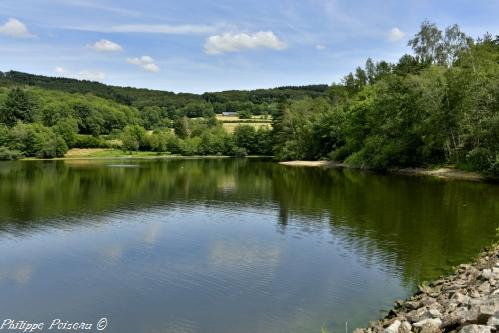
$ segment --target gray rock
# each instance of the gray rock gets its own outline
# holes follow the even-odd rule
[[[403,321],[400,326],[399,329],[399,333],[410,333],[412,329],[412,325],[408,322],[407,321]]]
[[[435,309],[431,308],[433,309],[429,309],[428,312],[432,319],[433,318],[441,318],[442,316],[442,315],[439,310]]]
[[[481,274],[480,277],[486,280],[488,280],[494,277],[494,276],[491,269],[484,269]]]
[[[465,296],[462,294],[458,292],[457,292],[452,296],[451,300],[459,304],[463,304],[465,300]]]
[[[478,320],[479,313],[477,307],[471,307],[471,308],[464,312],[463,317],[465,322],[474,323],[476,323]]]
[[[499,318],[494,316],[489,318],[486,324],[487,324],[487,326],[495,327],[497,332],[497,329],[499,329]]]
[[[442,320],[438,318],[433,319],[431,318],[427,319],[425,319],[413,324],[413,327],[417,328],[421,328],[426,325],[431,325],[435,326],[439,328],[442,324]]]
[[[386,333],[398,333],[399,329],[399,328],[401,324],[400,320],[395,320],[395,321],[386,328],[385,328],[383,332]]]
[[[426,308],[425,307],[421,307],[421,308],[411,311],[408,313],[407,313],[406,317],[408,321],[414,323],[414,322],[418,322],[424,319],[428,319],[430,316]]]
[[[437,319],[425,319],[413,324],[414,331],[420,333],[437,333],[441,332],[440,328],[442,324],[442,322],[440,319],[436,318]]]
[[[464,316],[467,311],[467,309],[463,307],[464,308],[460,308],[455,311],[449,313],[442,317],[443,326],[445,327],[456,326],[461,326],[465,321]]]
[[[491,333],[491,331],[492,327],[484,325],[466,325],[468,326],[464,326],[459,332],[460,333]]]
[[[487,305],[483,305],[479,306],[477,322],[480,324],[486,324],[491,317],[494,316],[495,311],[495,307],[494,304],[485,304]]]
[[[418,309],[421,306],[421,302],[415,301],[408,301],[404,303],[406,308],[412,310]]]
[[[489,294],[490,292],[490,284],[487,280],[486,282],[483,282],[478,288],[479,291],[484,294]]]

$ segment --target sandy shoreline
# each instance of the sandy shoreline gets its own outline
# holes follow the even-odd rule
[[[432,170],[431,169],[415,168],[392,168],[387,170],[387,172],[412,176],[431,176],[446,179],[453,179],[475,181],[484,181],[497,180],[497,178],[493,178],[476,172],[469,172],[447,167]],[[340,168],[361,169],[358,167],[350,166],[342,163],[338,163],[330,161],[287,161],[285,162],[279,162],[279,164],[298,167],[311,167],[334,168]]]

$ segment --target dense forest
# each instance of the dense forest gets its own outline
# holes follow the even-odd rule
[[[463,169],[499,174],[499,38],[487,34],[475,41],[462,32],[456,24],[442,31],[434,24],[423,22],[420,31],[408,42],[414,51],[413,55],[403,55],[397,63],[393,64],[382,61],[375,63],[369,58],[363,68],[359,67],[345,77],[341,83],[331,85],[327,98],[309,98],[281,105],[274,117],[274,155],[279,159],[330,159],[348,164],[383,169],[390,167],[426,167],[451,163]]]
[[[11,159],[23,156],[51,157],[63,156],[67,149],[75,147],[117,147],[129,151],[144,150],[189,155],[226,155],[243,156],[247,154],[272,155],[279,160],[302,159],[330,159],[352,165],[382,169],[393,167],[426,167],[451,164],[463,169],[499,175],[499,38],[487,34],[477,39],[470,38],[455,25],[442,31],[434,24],[423,21],[420,31],[408,42],[414,53],[403,55],[397,63],[368,60],[338,83],[324,85],[196,94],[179,94],[154,90],[108,86],[101,83],[62,78],[54,78],[15,72],[0,73],[0,159]],[[272,130],[244,125],[237,126],[233,133],[228,133],[215,116],[223,112],[235,112],[243,119],[261,115],[272,118]]]

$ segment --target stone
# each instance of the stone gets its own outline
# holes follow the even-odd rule
[[[442,315],[439,310],[435,309],[434,310],[433,308],[428,310],[429,314],[431,317],[432,318],[441,318],[442,316]]]
[[[478,312],[478,308],[476,307],[471,307],[471,308],[464,312],[464,313],[463,317],[465,322],[476,323],[478,320],[479,313]]]
[[[409,322],[418,322],[424,319],[428,319],[429,318],[429,314],[426,308],[425,307],[421,307],[421,308],[414,310],[408,313],[407,312],[406,318],[407,318]]]
[[[406,302],[405,303],[405,307],[408,309],[413,310],[418,309],[421,305],[421,303],[417,301],[408,301]]]
[[[436,299],[432,297],[424,297],[421,299],[421,303],[426,306],[430,305],[436,302]]]
[[[459,332],[460,333],[491,333],[491,331],[492,327],[484,325],[478,325],[472,324],[474,325],[468,325],[463,327]]]
[[[410,333],[412,329],[412,325],[408,322],[407,321],[403,321],[400,326],[399,329],[399,333]]]
[[[437,333],[441,332],[440,328],[442,324],[442,321],[438,318],[434,319],[425,319],[413,324],[413,327],[416,332],[423,333]]]
[[[492,278],[493,278],[494,275],[493,274],[491,269],[484,269],[481,274],[480,277],[486,280],[488,280]]]
[[[463,304],[465,299],[464,297],[465,297],[464,295],[458,292],[457,292],[452,296],[451,300],[459,304]]]
[[[398,333],[400,325],[401,325],[401,321],[399,320],[395,320],[394,322],[390,324],[387,328],[385,328],[383,332],[386,333]]]
[[[455,311],[451,312],[447,314],[442,317],[442,325],[445,327],[453,327],[460,326],[465,323],[464,315],[467,310],[466,308],[460,308]]]
[[[483,305],[479,306],[477,320],[478,324],[486,324],[488,321],[490,317],[494,316],[495,312],[495,308],[494,304],[486,304],[488,305]]]
[[[499,328],[499,318],[494,316],[493,316],[489,318],[486,324],[488,326],[494,327],[496,328],[496,332]]]
[[[430,324],[434,326],[439,327],[442,325],[442,321],[440,319],[436,318],[437,319],[427,318],[429,319],[425,319],[413,324],[413,327],[417,328],[421,328],[426,325]]]
[[[478,289],[481,293],[486,294],[490,293],[490,284],[487,280],[486,282],[483,282],[478,288]]]

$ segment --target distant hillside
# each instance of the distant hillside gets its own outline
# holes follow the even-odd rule
[[[237,90],[203,94],[179,93],[139,88],[112,86],[97,82],[58,77],[52,77],[37,75],[14,71],[0,73],[0,86],[17,86],[21,85],[34,86],[52,90],[74,93],[91,94],[116,101],[116,102],[141,108],[145,106],[180,107],[193,102],[225,103],[230,102],[250,102],[257,105],[265,103],[270,104],[275,103],[283,98],[294,100],[301,99],[305,97],[317,97],[325,95],[329,85],[290,86],[268,89],[261,89],[249,91],[237,91]]]

